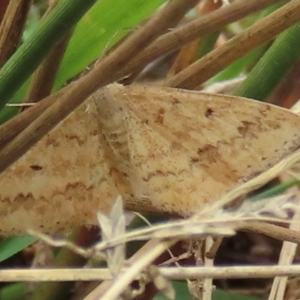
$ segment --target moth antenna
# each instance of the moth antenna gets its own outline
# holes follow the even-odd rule
[[[138,28],[136,27],[125,27],[127,28],[123,28],[116,31],[109,39],[105,45],[104,50],[103,48],[102,55],[103,55],[108,51],[109,47],[110,46],[112,42],[119,33],[120,35],[120,32],[132,30],[136,30]]]

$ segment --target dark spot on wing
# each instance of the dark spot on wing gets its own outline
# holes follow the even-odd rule
[[[201,160],[206,161],[209,163],[217,162],[216,161],[219,156],[218,150],[216,146],[211,145],[207,144],[209,145],[205,145],[203,148],[199,148],[197,152],[197,153],[201,159]]]
[[[161,108],[158,110],[158,114],[156,118],[156,122],[160,124],[163,124],[164,119],[164,115],[165,111],[163,108]]]
[[[192,163],[195,163],[199,162],[199,158],[195,157],[191,157],[190,160]]]
[[[31,165],[30,168],[35,171],[38,171],[43,169],[43,167],[38,165]]]
[[[250,136],[255,137],[257,129],[255,128],[256,124],[252,122],[246,121],[242,121],[241,124],[242,125],[238,127],[238,132],[243,136],[247,135]]]
[[[171,101],[172,105],[176,105],[180,103],[180,101],[175,98],[172,98]]]
[[[207,117],[207,118],[211,116],[214,112],[211,108],[208,108],[207,110],[206,108],[205,117]]]

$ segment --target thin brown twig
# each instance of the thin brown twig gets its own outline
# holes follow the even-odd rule
[[[239,230],[244,231],[249,231],[259,233],[273,238],[282,241],[287,241],[300,244],[300,233],[297,231],[292,229],[286,228],[279,226],[262,222],[245,222],[240,225],[240,226]]]
[[[217,39],[221,32],[220,28],[219,30],[211,34],[209,34],[204,37],[199,37],[191,42],[185,45],[179,50],[177,55],[167,73],[166,78],[169,78],[173,76],[190,65],[192,63],[198,58],[201,57],[211,51],[214,46]],[[198,12],[199,16],[203,16],[217,10],[224,5],[222,1],[204,0],[196,8]],[[225,7],[229,7],[228,5]]]
[[[73,89],[76,83],[77,82],[72,82],[64,88],[56,92],[55,94],[51,95],[38,103],[38,104],[34,105],[8,121],[0,127],[0,148],[4,147],[6,143],[7,143],[17,136],[17,135],[21,133],[23,129],[27,127],[44,111],[52,105],[55,101],[60,99],[67,91]]]
[[[125,66],[124,70],[120,70],[119,77],[120,77],[130,74],[138,74],[147,64],[163,55],[176,50],[180,48],[184,45],[202,36],[213,33],[229,23],[236,21],[248,15],[264,8],[280,0],[267,0],[255,1],[257,0],[248,1],[240,0],[226,6],[224,6],[217,10],[206,15],[203,15],[195,20],[188,23],[163,35],[153,42],[133,60]],[[123,80],[124,85],[133,82],[134,77],[130,77]]]
[[[15,51],[20,43],[22,38],[22,34],[26,23],[28,13],[31,6],[32,0],[24,0],[22,1],[10,1],[7,8],[3,19],[0,28],[0,67],[4,65],[4,64],[10,57]]]
[[[291,0],[290,2],[263,19],[259,21],[241,33],[236,35],[224,44],[209,53],[187,68],[170,79],[165,82],[167,86],[184,88],[189,89],[193,89],[200,85],[239,58],[243,56],[259,46],[270,40],[284,30],[298,22],[300,17],[300,2],[297,0]]]
[[[50,52],[35,72],[31,81],[31,85],[29,89],[28,96],[23,103],[33,102],[37,102],[50,94],[60,64],[71,36],[69,32]],[[48,7],[46,11],[43,16],[42,21],[49,15],[57,4],[57,2],[55,1],[51,3],[48,2]],[[24,106],[23,109],[27,109]]]
[[[37,102],[46,97],[50,95],[58,71],[62,60],[73,32],[73,30],[65,35],[63,39],[53,48],[39,67],[34,74],[31,87],[26,100],[22,103]]]

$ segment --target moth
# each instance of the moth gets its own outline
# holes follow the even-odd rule
[[[122,195],[124,206],[128,209],[165,212],[187,217],[208,206],[232,189],[247,181],[273,166],[300,147],[300,117],[291,111],[265,103],[238,97],[151,86],[124,86],[117,84],[111,84],[97,91],[14,164],[0,175],[0,234],[21,234],[27,229],[37,229],[46,232],[53,232],[68,229],[80,224],[97,224],[96,215],[98,210],[105,212],[109,210],[118,195]]]

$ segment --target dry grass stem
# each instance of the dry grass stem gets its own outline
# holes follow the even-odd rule
[[[36,235],[40,238],[51,245],[58,246],[66,246],[72,250],[84,255],[89,256],[100,253],[106,249],[111,249],[120,244],[133,240],[154,238],[151,247],[146,252],[142,249],[124,265],[128,268],[119,267],[119,273],[115,273],[114,280],[102,284],[86,297],[86,299],[95,299],[101,294],[102,299],[115,299],[123,293],[132,280],[135,280],[159,255],[168,250],[168,248],[182,237],[198,238],[213,234],[219,237],[223,235],[233,234],[235,229],[242,227],[245,222],[243,215],[247,216],[249,221],[251,218],[251,210],[255,211],[255,221],[259,215],[259,207],[268,207],[268,205],[258,205],[254,203],[230,213],[224,211],[216,212],[214,218],[212,217],[206,220],[202,217],[200,221],[195,220],[195,217],[189,219],[157,225],[144,229],[139,229],[129,233],[119,236],[114,240],[114,236],[110,236],[110,240],[100,242],[91,249],[84,250],[77,247],[68,242],[62,241],[56,241],[41,234]],[[167,273],[167,278],[172,279],[181,279],[186,278],[199,280],[206,278],[204,281],[204,293],[205,297],[209,296],[212,290],[212,278],[222,278],[226,276],[230,278],[243,276],[248,277],[273,277],[269,274],[267,275],[264,268],[258,273],[256,268],[252,276],[251,273],[251,267],[241,268],[245,272],[240,272],[238,268],[226,269],[222,269],[224,273],[214,273],[213,277],[204,276],[200,270],[212,272],[220,269],[211,266],[207,266],[196,268],[182,268],[178,265],[177,268],[160,268],[159,270],[164,278]],[[93,268],[89,276],[90,280],[110,280],[111,278],[106,274],[97,278],[90,276],[95,276]],[[82,274],[73,275],[68,279],[63,276],[63,280],[87,280],[89,279],[83,279]],[[114,220],[119,216],[121,212],[115,212],[113,208],[110,218]],[[165,237],[169,238],[174,237],[173,240],[158,240],[157,237]],[[275,269],[270,273],[279,272],[288,272],[280,269]],[[284,201],[284,197],[278,197],[277,202],[280,203]],[[262,217],[262,220],[276,220],[276,219]],[[277,203],[273,201],[271,204],[277,206]],[[210,251],[211,244],[207,245]],[[115,207],[119,207],[117,201]],[[210,265],[214,262],[210,260]],[[173,270],[170,275],[169,270]],[[28,280],[33,280],[31,276]],[[75,276],[81,276],[80,278]]]
[[[115,282],[113,283],[102,297],[101,299],[104,300],[118,299],[118,298],[123,292],[130,283],[147,267],[160,255],[163,253],[177,241],[175,240],[167,241],[162,241],[157,244],[147,253],[146,253],[131,266],[126,270],[120,273]]]
[[[58,71],[70,39],[72,35],[73,31],[70,32],[56,45],[54,47],[47,56],[35,72],[31,81],[31,85],[27,97],[23,103],[24,104],[30,102],[37,102],[46,97],[50,94]],[[48,3],[48,7],[44,15],[43,14],[43,19],[49,15],[57,4],[55,0],[54,2]]]
[[[153,249],[159,242],[160,241],[156,239],[152,239],[147,242],[135,253],[128,259],[126,264],[128,265],[132,265],[134,264],[140,259],[147,253]],[[113,283],[113,280],[105,280],[90,293],[89,294],[84,300],[97,300],[110,288]]]
[[[180,48],[184,45],[202,36],[212,33],[230,23],[238,20],[248,15],[276,2],[273,0],[261,0],[263,1],[250,0],[246,1],[242,0],[237,0],[232,3],[206,15],[203,15],[195,20],[188,23],[161,36],[140,53],[135,59],[128,63],[124,69],[119,74],[119,78],[129,74],[138,74],[147,64],[163,55]],[[135,78],[129,77],[128,79],[124,79],[123,83],[129,83]]]
[[[272,224],[270,224],[262,222],[246,222],[240,226],[240,230],[254,232],[268,236],[281,241],[288,241],[294,243],[300,244],[300,235],[298,231],[290,229],[291,228],[286,228]]]
[[[276,276],[300,276],[300,265],[295,264],[286,266],[282,265],[240,266],[219,267],[215,266],[211,267],[166,267],[158,268],[160,273],[165,277],[172,280],[200,279],[209,278],[219,279],[258,278],[272,278]],[[27,282],[50,281],[99,281],[112,279],[110,271],[105,268],[82,268],[78,269],[74,268],[70,269],[58,269],[26,269],[0,270],[0,282]],[[142,268],[137,267],[124,269],[122,274],[126,274],[131,277],[126,280],[126,284],[130,283],[132,280],[139,279],[142,270],[156,256],[166,249],[164,246],[158,246],[143,263]],[[123,289],[126,286],[124,281]],[[119,288],[117,292],[119,293]]]
[[[214,288],[213,282],[213,278],[212,277],[208,277],[203,279],[203,283],[202,298],[204,300],[210,300],[212,299],[212,295]],[[207,237],[205,241],[205,254],[207,253],[210,252],[211,248],[214,247],[214,241],[212,237]],[[207,267],[213,267],[214,263],[214,257],[208,257],[205,255],[204,260],[204,266]]]
[[[299,242],[298,240],[297,244],[290,241],[284,241],[281,251],[278,264],[281,265],[287,265],[292,263],[294,259]],[[283,299],[286,289],[288,278],[286,277],[275,277],[273,283],[269,296],[268,300],[279,300]],[[295,211],[295,212],[291,220],[289,225],[289,229],[292,230],[299,235],[300,229],[300,225],[299,221],[300,215],[300,211]],[[289,189],[291,193],[292,192],[296,194],[298,205],[300,200],[299,195],[300,197],[299,187],[293,187]],[[291,176],[283,174],[281,178],[283,182],[290,179]]]
[[[128,242],[142,240],[148,240],[153,238],[158,239],[197,237],[195,238],[205,237],[209,235],[218,236],[232,236],[235,232],[233,228],[238,228],[238,223],[245,219],[237,219],[228,223],[228,217],[215,219],[203,220],[200,221],[191,219],[175,221],[135,230],[128,232],[121,236],[105,241],[100,242],[90,249],[84,250],[65,240],[56,240],[46,235],[36,231],[30,230],[27,233],[35,236],[52,246],[59,247],[66,247],[75,252],[86,257],[90,257],[94,255],[95,252],[100,254],[100,258],[104,257],[100,253],[105,250]],[[217,221],[220,225],[218,226]]]
[[[189,89],[193,89],[206,81],[215,74],[216,74],[236,60],[252,50],[272,39],[281,32],[299,21],[300,13],[300,4],[298,0],[292,0],[282,7],[237,35],[221,46],[212,51],[184,70],[165,82],[167,86],[184,88]]]
[[[30,230],[28,233],[42,240],[48,244],[55,247],[65,247],[85,257],[93,257],[97,259],[103,259],[104,257],[103,251],[110,248],[132,241],[144,240],[162,238],[174,238],[178,239],[183,238],[203,238],[210,235],[219,237],[224,236],[230,236],[234,234],[236,230],[247,230],[262,233],[278,239],[280,240],[287,239],[299,242],[299,234],[289,229],[285,229],[275,225],[260,223],[256,220],[261,219],[261,221],[284,221],[284,220],[276,218],[254,216],[252,217],[235,217],[234,214],[227,214],[224,212],[222,217],[217,215],[215,218],[197,220],[193,218],[185,220],[179,220],[152,226],[127,232],[125,234],[109,240],[100,242],[90,249],[83,249],[75,245],[68,241],[62,240],[56,240],[42,233]],[[277,232],[271,232],[275,229]]]
[[[105,253],[99,250],[97,252],[93,249],[95,248],[87,249],[82,249],[84,248],[78,246],[71,242],[64,239],[65,240],[60,240],[54,239],[48,236],[37,231],[32,230],[29,230],[26,232],[30,235],[34,236],[43,241],[47,244],[57,248],[62,247],[64,247],[72,251],[77,254],[82,256],[86,258],[90,258],[92,257],[98,260],[99,261],[105,260],[106,256]]]
[[[27,17],[33,0],[24,0],[20,2],[16,1],[9,1],[9,3],[0,27],[0,66],[1,68],[4,64],[11,56],[15,51],[21,42],[22,38],[22,34],[26,23]]]
[[[211,211],[215,211],[222,208],[227,204],[231,203],[235,199],[237,199],[242,196],[254,190],[258,189],[278,176],[279,174],[297,164],[300,160],[300,151],[296,151],[287,157],[282,160],[278,163],[264,172],[260,174],[256,177],[237,187],[232,190],[220,199],[208,207],[203,213]]]
[[[50,95],[53,87],[54,82],[62,60],[64,55],[70,39],[72,35],[73,31],[72,31],[66,35],[50,52],[39,67],[34,74],[27,98],[24,102],[24,105],[29,102],[37,102],[46,97]]]

